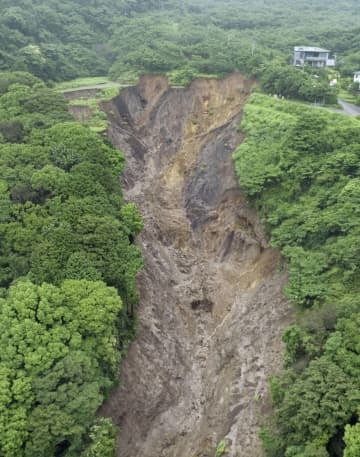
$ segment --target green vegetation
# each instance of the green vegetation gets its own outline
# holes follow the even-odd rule
[[[41,1],[21,0],[12,1],[8,0],[1,0],[0,38],[2,45],[0,56],[0,70],[19,70],[28,71],[46,80],[60,81],[76,77],[99,76],[103,75],[108,66],[108,55],[110,51],[106,46],[108,31],[119,2],[111,0],[105,0],[98,4],[73,0],[65,0],[61,2],[54,0]]]
[[[340,99],[350,103],[356,103],[356,96],[348,91],[347,91],[343,89],[339,91],[339,97]]]
[[[120,88],[118,87],[104,87],[106,88],[99,89],[99,91],[94,97],[90,98],[76,98],[69,101],[70,106],[78,107],[85,106],[89,108],[89,114],[88,119],[84,119],[82,123],[88,126],[92,131],[100,133],[104,132],[108,126],[107,117],[101,106],[102,102],[110,100],[115,97],[119,94]]]
[[[357,424],[353,426],[347,425],[345,429],[345,436],[344,438],[346,446],[344,453],[344,457],[355,457],[359,455],[360,443],[360,423],[358,422]]]
[[[299,44],[317,44],[331,49],[340,55],[340,61],[348,75],[351,67],[359,65],[357,44],[359,16],[355,1],[326,2],[322,0],[313,1],[305,0],[296,1],[278,0],[267,6],[263,1],[227,0],[220,2],[209,0],[200,0],[194,7],[193,2],[160,2],[162,8],[155,11],[151,10],[116,19],[110,43],[115,52],[109,75],[114,78],[121,77],[124,73],[137,71],[186,73],[185,79],[203,73],[212,73],[222,75],[236,68],[251,75],[260,76],[267,64],[278,58],[282,65],[286,64],[291,56],[293,46]]]
[[[141,255],[133,240],[142,228],[142,223],[134,205],[124,203],[118,177],[124,167],[124,157],[87,128],[70,120],[65,99],[28,74],[14,74],[11,78],[15,83],[5,88],[0,96],[0,266],[0,350],[0,455],[4,457],[40,457],[59,456],[114,457],[114,429],[109,421],[94,422],[95,414],[117,377],[121,356],[133,334],[133,327],[127,313],[137,301],[134,278],[142,263]]]
[[[104,393],[112,384],[111,380],[118,367],[119,358],[114,346],[117,339],[116,320],[121,308],[121,301],[115,289],[109,288],[102,282],[79,280],[67,280],[59,287],[44,283],[40,286],[28,281],[20,281],[9,290],[7,297],[0,302],[1,316],[0,324],[1,336],[1,397],[0,448],[3,456],[43,456],[56,455],[59,449],[68,449],[68,455],[79,455],[81,448],[81,438],[85,433],[104,397]]]
[[[97,85],[102,84],[107,84],[111,82],[107,76],[100,76],[98,77],[90,77],[78,78],[67,81],[60,82],[55,84],[55,89],[60,92],[63,91],[79,88],[80,87]]]
[[[215,457],[221,457],[226,454],[227,450],[227,441],[224,439],[218,443],[218,444],[216,448]]]
[[[360,91],[358,83],[354,84],[347,85],[347,89],[344,89],[340,90],[339,97],[340,99],[353,104],[360,106]]]
[[[264,429],[261,433],[267,457],[341,457],[345,447],[345,456],[360,455],[359,441],[357,437],[360,399],[360,341],[359,332],[360,318],[359,295],[360,259],[358,248],[360,241],[360,127],[359,120],[268,97],[255,93],[245,109],[245,116],[242,126],[247,138],[235,153],[234,158],[241,187],[260,212],[270,232],[272,244],[280,248],[288,262],[289,282],[285,292],[288,298],[298,306],[298,322],[286,330],[283,337],[286,347],[285,363],[286,371],[282,378],[273,378],[270,385],[277,419],[272,426]]]
[[[134,278],[143,261],[133,241],[143,226],[135,206],[124,202],[118,179],[124,165],[124,158],[94,133],[107,128],[99,103],[114,96],[119,89],[105,86],[96,98],[70,102],[91,108],[90,129],[72,121],[60,91],[114,80],[133,83],[141,72],[167,73],[173,85],[188,85],[195,76],[221,76],[236,69],[261,80],[265,92],[281,97],[331,104],[336,103],[337,90],[329,87],[330,72],[289,68],[293,45],[318,45],[336,52],[347,98],[357,103],[358,95],[351,83],[352,72],[360,69],[358,0],[275,0],[268,4],[262,0],[197,0],[104,0],[100,2],[79,0],[0,0],[0,346],[0,457],[114,457],[114,428],[110,421],[94,416],[115,381],[121,357],[134,333],[132,311],[137,298]],[[256,94],[246,109],[244,125],[247,140],[234,155],[241,186],[263,215],[275,246],[279,247],[288,261],[290,280],[285,294],[299,307],[298,322],[286,330],[283,338],[286,345],[285,376],[270,380],[277,419],[261,432],[268,457],[359,457],[359,278],[360,131],[359,121]],[[216,453],[222,456],[226,451],[226,441],[220,441]]]
[[[115,457],[114,441],[115,439],[115,430],[110,420],[108,419],[100,418],[91,429],[90,433],[90,437],[91,443],[84,453],[80,457]]]
[[[360,55],[358,47],[359,25],[359,12],[356,0],[297,0],[275,0],[268,5],[262,0],[224,0],[220,2],[213,0],[200,0],[195,4],[189,0],[179,2],[174,0],[105,0],[101,2],[85,2],[81,0],[47,1],[13,0],[1,0],[0,37],[2,45],[0,56],[0,69],[29,71],[45,80],[61,81],[76,78],[109,74],[111,78],[123,81],[133,81],[139,72],[169,72],[178,84],[186,84],[189,79],[202,73],[222,75],[236,68],[251,75],[261,75],[265,67],[277,57],[283,66],[288,63],[294,45],[303,44],[325,46],[338,54],[339,67],[346,76],[351,76],[352,72],[360,68]]]
[[[275,64],[267,67],[262,76],[262,86],[264,91],[271,94],[275,94],[282,97],[294,99],[298,99],[314,103],[320,103],[330,105],[337,105],[338,92],[337,88],[329,86],[329,71],[324,69],[320,69],[315,70],[309,67],[302,71],[297,68],[290,66],[281,66]]]

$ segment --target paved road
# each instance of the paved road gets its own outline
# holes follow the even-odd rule
[[[360,115],[360,107],[350,103],[340,100],[339,99],[339,104],[343,107],[343,111],[344,113],[352,116],[356,116]]]
[[[343,109],[339,109],[327,107],[316,105],[314,106],[333,112],[346,115],[353,116],[360,116],[360,107],[356,105],[346,102],[342,100],[338,100],[338,104],[342,106]]]

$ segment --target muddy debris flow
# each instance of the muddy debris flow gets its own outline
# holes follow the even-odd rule
[[[140,301],[138,309],[138,335],[122,365],[120,382],[99,413],[112,418],[119,427],[118,457],[213,457],[218,443],[225,438],[229,457],[258,457],[262,455],[258,434],[260,419],[269,412],[268,376],[281,370],[283,350],[280,334],[291,319],[291,312],[281,292],[287,277],[279,268],[280,259],[277,252],[269,247],[258,217],[249,207],[239,189],[234,172],[232,153],[243,138],[239,130],[244,106],[254,83],[236,72],[224,80],[196,79],[189,88],[170,88],[166,78],[159,76],[143,76],[136,87],[125,88],[117,98],[104,104],[110,123],[108,135],[113,144],[126,153],[127,165],[123,180],[127,199],[137,204],[144,216],[145,228],[138,241],[144,255],[145,267],[138,277]]]

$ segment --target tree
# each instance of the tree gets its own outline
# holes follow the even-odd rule
[[[352,426],[348,425],[345,428],[345,434],[344,439],[346,446],[344,453],[344,457],[356,457],[360,455],[360,422]]]
[[[112,384],[112,379],[118,368],[119,356],[117,349],[117,321],[121,306],[121,301],[115,289],[109,288],[102,282],[68,280],[59,288],[45,283],[41,286],[37,286],[28,281],[18,283],[10,289],[8,296],[0,301],[0,364],[2,376],[0,383],[0,453],[6,457],[48,457],[61,447],[73,452],[81,450],[84,435],[91,423],[97,409],[103,400],[105,393]]]
[[[109,419],[101,418],[91,427],[90,434],[91,443],[81,456],[82,457],[115,457],[115,430],[113,425]]]

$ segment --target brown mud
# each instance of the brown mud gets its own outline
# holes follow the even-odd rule
[[[127,167],[123,180],[127,199],[137,203],[144,217],[145,228],[138,241],[143,251],[146,266],[137,279],[140,297],[138,335],[122,365],[120,386],[114,391],[100,412],[112,418],[120,428],[118,440],[118,457],[213,457],[218,443],[225,438],[228,444],[228,455],[234,457],[257,457],[262,455],[257,434],[261,418],[269,412],[268,376],[280,370],[282,365],[281,333],[291,319],[291,312],[281,292],[287,276],[278,268],[281,261],[278,252],[269,247],[261,223],[240,192],[232,163],[232,152],[243,139],[239,129],[243,110],[253,83],[236,73],[223,80],[195,80],[189,88],[170,88],[165,77],[145,75],[136,87],[125,88],[118,97],[104,105],[111,124],[107,134],[114,145],[126,153]]]

